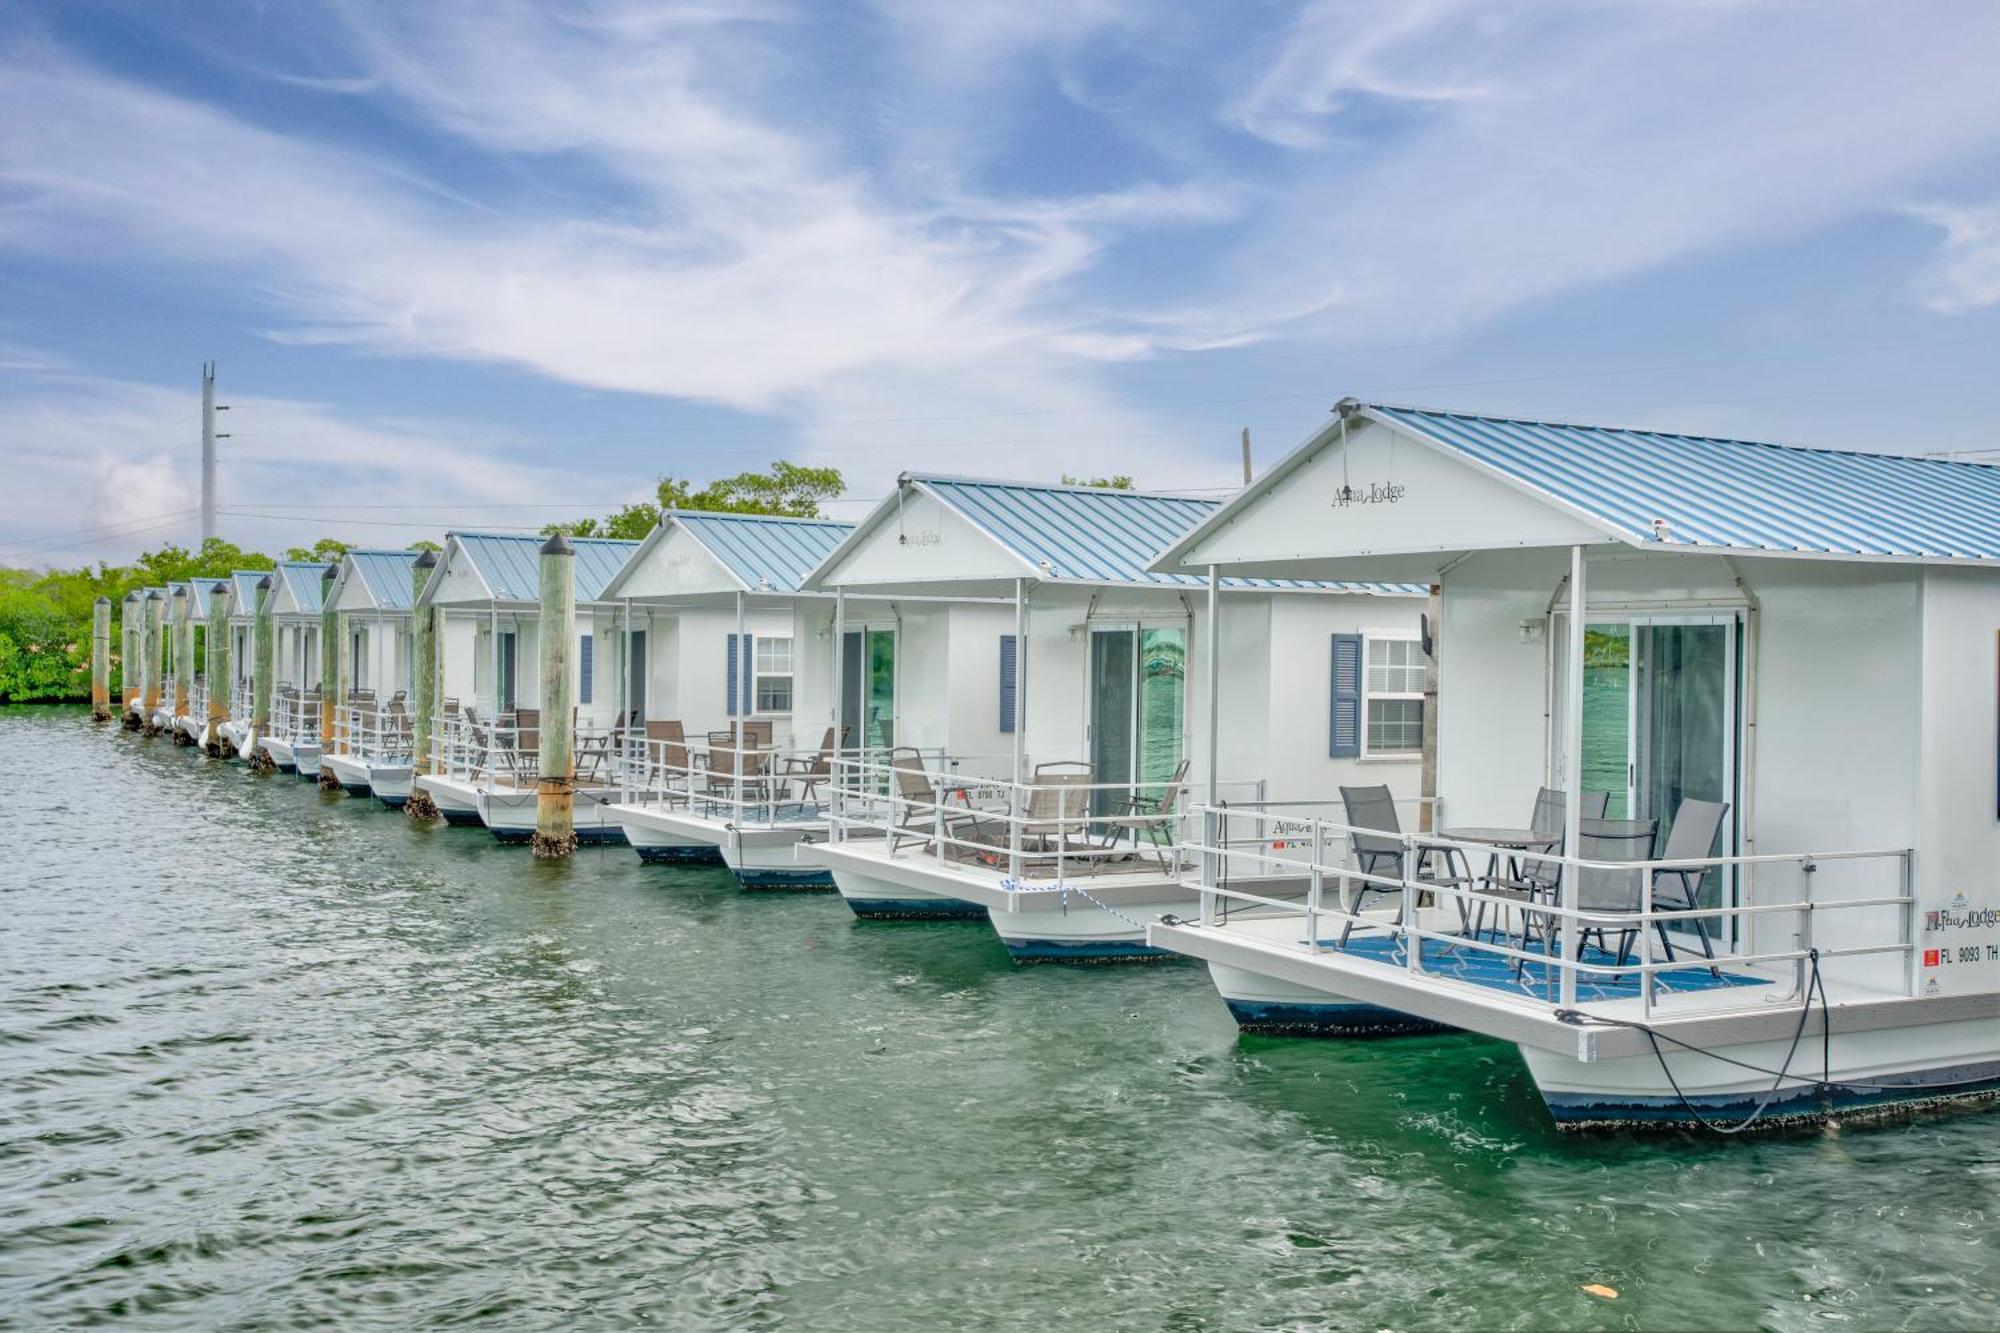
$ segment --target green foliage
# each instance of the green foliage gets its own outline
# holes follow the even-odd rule
[[[143,587],[181,581],[212,583],[237,570],[273,569],[273,558],[212,537],[197,552],[172,544],[144,553],[129,567],[101,563],[94,568],[40,571],[0,569],[0,703],[40,700],[88,700],[93,606],[99,596],[109,597],[113,605],[110,652],[111,688],[115,696],[122,683],[120,616],[127,593]]]
[[[633,540],[643,539],[660,521],[666,509],[744,513],[807,518],[820,517],[822,502],[839,496],[845,484],[837,468],[803,466],[780,460],[773,463],[769,473],[746,472],[711,482],[697,490],[689,480],[666,476],[659,478],[655,500],[633,503],[604,518],[586,518],[544,526],[543,536],[560,531],[572,537],[599,537]]]
[[[332,538],[323,537],[310,547],[291,547],[285,552],[285,560],[303,562],[334,563],[352,549],[352,545]]]
[[[409,544],[405,549],[416,552],[425,552],[440,553],[444,550],[442,544],[428,539],[420,539]]]
[[[1134,478],[1129,474],[1115,474],[1111,476],[1086,478],[1071,475],[1065,472],[1061,477],[1061,484],[1119,490],[1131,490],[1135,488]]]

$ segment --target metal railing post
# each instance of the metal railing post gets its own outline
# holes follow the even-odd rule
[[[1320,949],[1318,922],[1321,908],[1324,882],[1323,858],[1324,854],[1324,829],[1322,821],[1317,816],[1310,816],[1312,827],[1306,921],[1309,952],[1317,953]]]

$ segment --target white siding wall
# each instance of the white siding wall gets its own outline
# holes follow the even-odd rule
[[[1923,631],[1925,691],[1921,722],[1926,758],[1921,777],[1921,824],[1917,881],[1920,912],[2000,909],[2000,791],[1996,791],[1996,748],[2000,748],[2000,579],[1991,572],[1937,569],[1927,573],[1924,592]],[[2000,928],[1965,925],[1947,928],[1919,937],[1927,948],[1952,950],[1952,959],[1922,973],[1936,979],[1941,994],[2000,990],[2000,960],[1990,956],[1991,946],[2000,946]],[[1960,950],[1977,950],[1979,962],[1959,961]],[[1954,904],[1962,893],[1965,906]]]
[[[1352,759],[1330,758],[1332,639],[1338,633],[1357,633],[1365,637],[1413,638],[1419,633],[1423,598],[1274,594],[1264,599],[1270,607],[1267,766],[1269,800],[1311,801],[1336,818],[1341,809],[1339,786],[1388,785],[1407,824],[1414,820],[1421,783],[1421,755]],[[1225,690],[1234,687],[1233,654],[1225,643]],[[1233,770],[1225,751],[1224,777]],[[1225,633],[1231,611],[1225,606]]]

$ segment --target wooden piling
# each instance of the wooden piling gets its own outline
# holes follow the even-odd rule
[[[147,735],[158,735],[159,728],[153,719],[160,703],[161,685],[161,641],[164,604],[158,589],[147,593],[144,606],[142,657],[142,730]]]
[[[536,829],[531,847],[536,858],[560,858],[570,856],[577,844],[573,823],[574,771],[570,661],[575,636],[574,547],[560,531],[541,546],[539,556],[539,620],[540,713]]]
[[[109,686],[111,601],[102,595],[95,599],[93,606],[91,663],[91,714],[93,722],[101,724],[110,721],[112,717]]]
[[[172,734],[175,745],[192,746],[195,740],[186,732],[185,721],[190,714],[193,678],[195,673],[194,586],[189,584],[172,594],[179,608],[175,618],[173,643],[175,652],[175,682],[172,712]]]
[[[438,563],[437,553],[428,550],[421,553],[413,564],[412,584],[413,590],[411,628],[412,777],[410,794],[403,808],[410,819],[425,822],[441,817],[431,794],[416,784],[416,778],[431,771],[432,728],[436,709],[436,608],[423,602],[424,587]]]
[[[227,752],[220,732],[230,715],[233,667],[228,619],[228,603],[230,583],[219,580],[210,590],[206,640],[207,710],[204,731],[205,748],[210,757],[223,758]]]
[[[252,709],[248,761],[255,771],[275,770],[275,763],[262,744],[270,731],[270,714],[273,691],[274,657],[274,622],[272,607],[273,577],[265,574],[256,585],[253,626],[254,662],[252,688]]]
[[[328,565],[322,575],[321,685],[319,723],[322,760],[318,773],[318,786],[323,790],[338,790],[338,780],[324,761],[324,757],[335,753],[336,716],[340,700],[341,668],[345,646],[342,640],[340,617],[333,604],[339,567],[336,561]]]
[[[143,600],[135,590],[127,595],[121,607],[120,621],[121,637],[120,680],[121,712],[121,728],[128,731],[138,730],[141,724],[136,710],[141,696],[142,655],[139,650],[143,621]]]

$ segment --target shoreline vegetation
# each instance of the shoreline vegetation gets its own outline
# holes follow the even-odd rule
[[[0,566],[0,705],[89,701],[92,606],[100,594],[112,600],[114,624],[110,656],[110,690],[116,698],[123,684],[118,623],[125,597],[133,590],[179,582],[213,582],[240,571],[273,569],[278,558],[211,537],[195,551],[173,543],[142,554],[130,566],[100,562],[93,568],[41,570]],[[613,514],[548,524],[541,534],[642,540],[670,509],[731,512],[803,518],[823,518],[822,505],[841,496],[846,485],[838,468],[805,466],[778,459],[766,472],[749,471],[711,481],[697,490],[691,481],[666,475],[658,478],[654,499],[629,504]],[[283,560],[335,563],[353,544],[323,537],[311,546],[286,549]],[[1133,488],[1130,475],[1082,478],[1063,475],[1063,483],[1117,489]],[[405,549],[440,551],[438,542],[421,539]],[[203,660],[204,627],[197,626],[196,661]]]
[[[239,571],[273,569],[279,558],[212,537],[195,550],[171,543],[140,555],[132,564],[43,570],[0,566],[0,704],[87,702],[90,696],[90,663],[93,603],[101,594],[112,601],[114,625],[110,657],[110,690],[116,698],[123,684],[118,624],[125,597],[134,590],[177,582],[214,582]],[[821,503],[839,495],[845,486],[839,470],[776,461],[768,472],[746,472],[711,482],[697,491],[691,482],[669,476],[658,479],[655,501],[641,501],[609,516],[548,525],[543,533],[642,539],[669,508],[819,517]],[[283,560],[333,563],[352,548],[350,543],[323,537],[310,546],[286,549]],[[438,542],[413,541],[407,550],[440,550]],[[197,626],[197,661],[202,661],[202,628]]]

